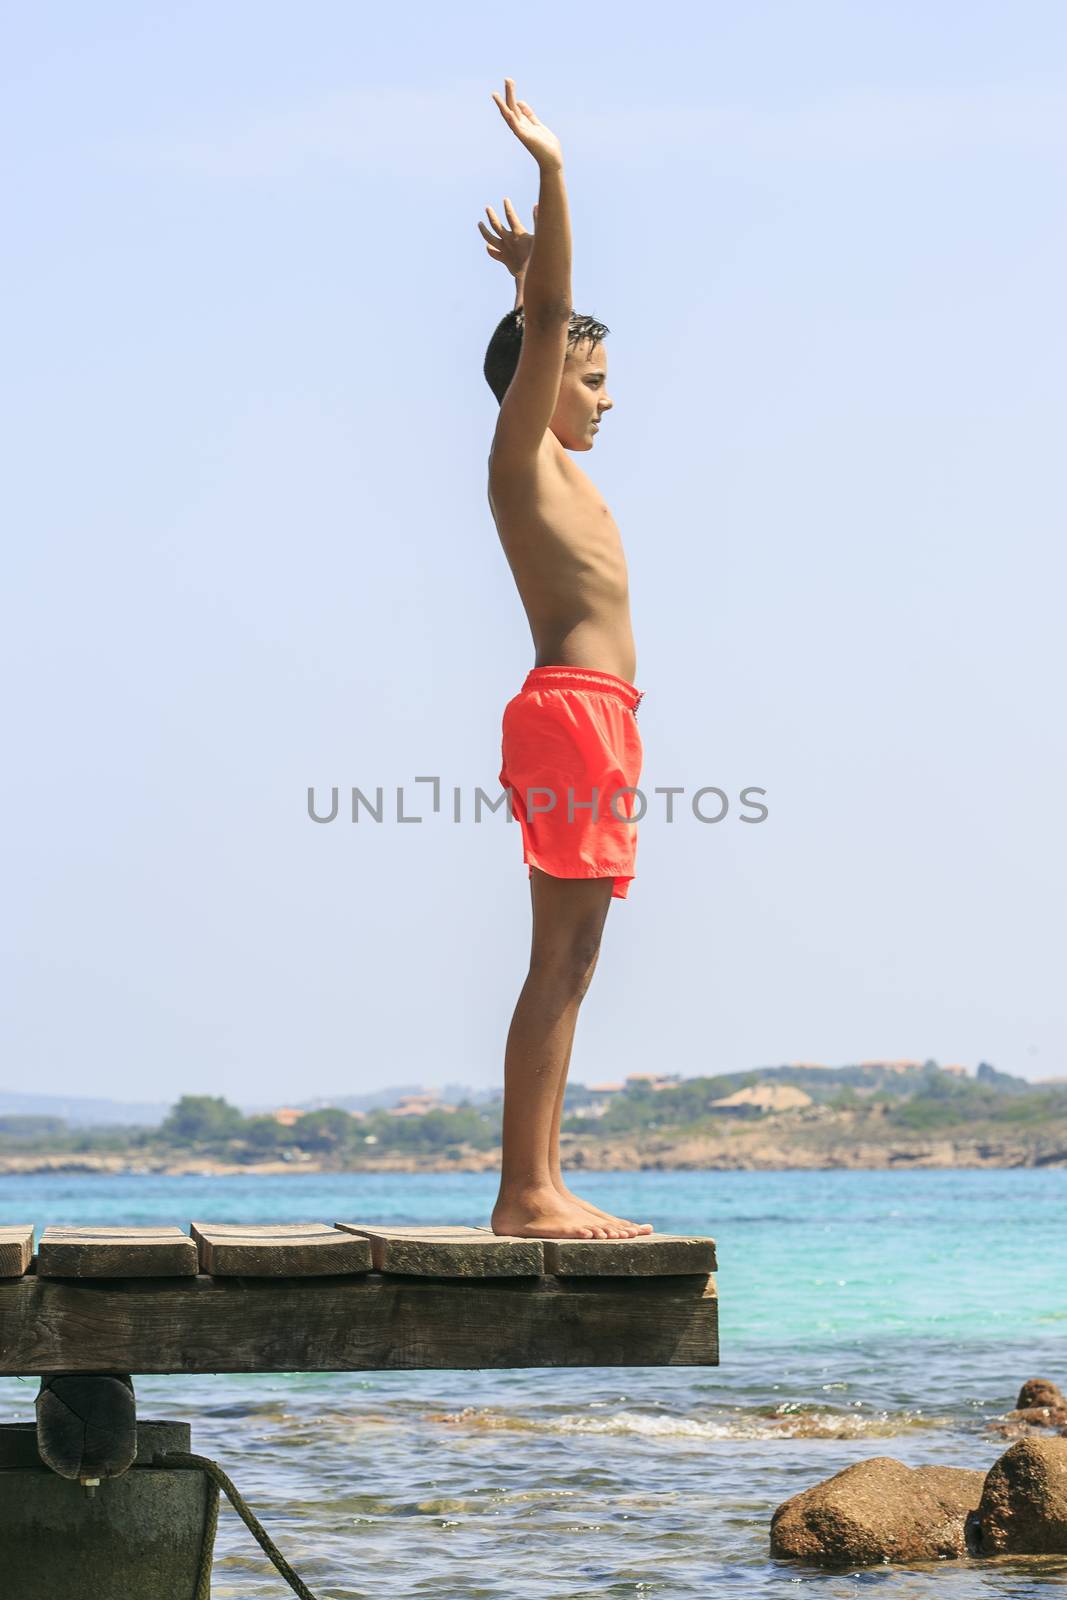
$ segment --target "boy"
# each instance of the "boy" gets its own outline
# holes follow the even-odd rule
[[[600,495],[566,451],[591,451],[602,416],[611,408],[602,340],[608,328],[572,312],[570,227],[560,142],[515,95],[514,80],[505,79],[506,99],[492,95],[506,123],[537,161],[541,176],[535,235],[483,236],[517,275],[516,309],[498,326],[486,356],[485,374],[501,406],[489,462],[489,504],[532,631],[537,660],[521,690],[504,708],[501,777],[521,829],[532,895],[533,932],[530,968],[510,1026],[506,1049],[501,1183],[490,1226],[496,1234],[551,1238],[625,1238],[651,1232],[651,1223],[633,1224],[579,1199],[562,1182],[558,1132],[578,1010],[595,968],[610,898],[625,898],[634,873],[636,826],[631,818],[642,759],[626,564],[618,529]]]

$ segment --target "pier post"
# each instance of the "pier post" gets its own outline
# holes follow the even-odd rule
[[[191,1448],[190,1426],[180,1423],[145,1421],[135,1423],[136,1459],[117,1476],[103,1477],[92,1494],[76,1479],[59,1475],[41,1460],[34,1423],[0,1425],[0,1590],[20,1600],[48,1600],[77,1595],[80,1600],[195,1600],[205,1565],[209,1571],[218,1493],[204,1473],[156,1463],[167,1452],[188,1453]]]

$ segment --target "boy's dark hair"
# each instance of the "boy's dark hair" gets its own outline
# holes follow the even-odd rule
[[[521,350],[524,327],[524,310],[520,307],[509,312],[501,320],[494,332],[488,346],[483,367],[483,373],[498,402],[502,401],[516,371]],[[611,330],[593,317],[572,312],[569,322],[567,343],[568,352],[584,339],[591,340],[590,350],[594,349]]]

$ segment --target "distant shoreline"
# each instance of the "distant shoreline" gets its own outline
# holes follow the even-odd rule
[[[561,1159],[568,1172],[704,1171],[965,1170],[1067,1167],[1067,1078],[1034,1084],[981,1061],[974,1070],[930,1061],[866,1061],[837,1068],[804,1062],[687,1079],[678,1074],[636,1073],[622,1081],[579,1086],[560,1135]],[[182,1094],[158,1125],[71,1126],[67,1116],[13,1112],[0,1116],[0,1175],[65,1173],[218,1176],[350,1173],[499,1173],[502,1108],[498,1100],[440,1102],[434,1092],[403,1092],[390,1105],[294,1107],[249,1116],[220,1096]]]
[[[980,1136],[897,1139],[884,1142],[843,1142],[830,1149],[796,1139],[793,1128],[765,1126],[737,1131],[728,1138],[689,1138],[601,1141],[565,1134],[562,1141],[563,1164],[568,1172],[854,1170],[991,1169],[1067,1167],[1067,1127],[1025,1137],[984,1134]],[[399,1153],[349,1160],[308,1156],[287,1161],[234,1162],[192,1152],[79,1154],[69,1152],[0,1154],[0,1176],[67,1174],[198,1176],[269,1176],[295,1174],[499,1172],[500,1151],[465,1149],[451,1155]]]

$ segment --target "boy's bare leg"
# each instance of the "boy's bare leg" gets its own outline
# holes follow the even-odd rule
[[[597,953],[610,898],[611,880],[569,880],[553,878],[535,868],[532,875],[534,912],[530,966],[510,1026],[505,1053],[501,1180],[490,1224],[495,1233],[554,1238],[606,1238],[623,1236],[623,1230],[592,1216],[585,1208],[560,1196],[551,1179],[550,1144],[558,1086],[568,1060],[578,1012]]]
[[[565,1200],[578,1204],[595,1216],[614,1224],[621,1224],[628,1233],[643,1234],[654,1231],[650,1223],[635,1224],[612,1213],[607,1212],[576,1195],[567,1186],[562,1175],[560,1155],[560,1133],[568,1073],[573,1046],[574,1031],[559,1082],[554,1109],[549,1148],[550,1167],[553,1185]],[[530,880],[532,913],[536,924],[536,901],[534,893],[534,882],[538,875],[536,868]],[[587,983],[590,982],[599,958],[599,948],[587,975]]]
[[[573,1193],[563,1181],[560,1158],[560,1132],[567,1078],[571,1051],[568,1056],[557,1093],[550,1144],[550,1164],[554,1186],[566,1200],[576,1202],[595,1216],[621,1225],[637,1234],[646,1234],[654,1231],[651,1223],[635,1224],[604,1211]]]
[[[579,1007],[590,982],[611,897],[611,879],[575,880],[553,878],[535,868],[531,878],[534,914],[530,968],[513,1017],[506,1048],[501,1186],[490,1224],[495,1232],[537,1237],[614,1238],[633,1236],[637,1226],[591,1212],[583,1203],[560,1192],[553,1179],[553,1166],[558,1172],[558,1149],[553,1153],[553,1139],[558,1137],[557,1104],[568,1067]]]

